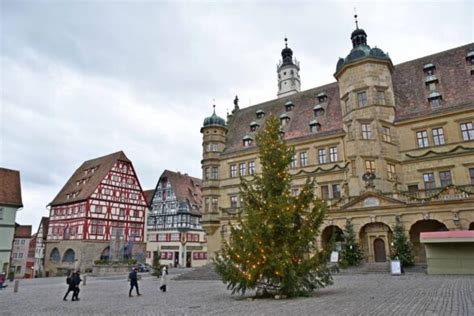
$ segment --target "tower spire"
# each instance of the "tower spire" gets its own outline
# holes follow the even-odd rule
[[[285,35],[284,41],[285,45],[281,52],[282,59],[277,66],[278,80],[278,97],[286,96],[300,91],[299,62],[293,58],[293,51],[288,46],[288,39]]]
[[[358,27],[358,19],[357,21],[358,16],[356,11],[356,7],[354,7],[354,15],[356,27],[356,29],[360,29]]]

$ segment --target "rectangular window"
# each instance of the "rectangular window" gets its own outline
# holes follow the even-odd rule
[[[435,183],[434,174],[430,172],[431,173],[425,173],[423,174],[423,178],[425,189],[426,190],[431,190],[435,188]]]
[[[395,165],[391,164],[392,163],[387,163],[387,175],[388,179],[393,180],[396,174],[395,171]]]
[[[210,178],[210,168],[208,167],[209,168],[205,168],[204,173],[204,178],[207,180],[211,179]]]
[[[371,139],[372,135],[371,134],[371,125],[369,124],[363,123],[365,124],[361,124],[362,135],[362,139]]]
[[[351,160],[350,162],[351,168],[351,172],[352,176],[357,176],[357,171],[356,162],[355,160]]]
[[[234,165],[231,165],[230,168],[230,177],[236,177],[237,175],[237,167],[234,163]]]
[[[434,128],[433,130],[432,128],[433,142],[435,146],[444,145],[445,143],[444,133],[443,128]]]
[[[291,189],[291,195],[294,196],[298,196],[299,192],[300,191],[296,188],[292,188],[294,189]]]
[[[374,173],[375,171],[375,161],[373,160],[366,160],[365,163],[366,168],[366,172],[370,172]]]
[[[211,178],[214,179],[218,179],[218,167],[212,167],[211,172]]]
[[[293,154],[291,158],[291,160],[290,167],[292,168],[296,168],[297,166],[297,161],[296,154]]]
[[[329,187],[327,185],[323,185],[322,187],[321,185],[321,199],[326,200],[330,199],[329,198]]]
[[[464,123],[460,124],[463,138],[464,141],[474,140],[474,131],[472,122],[468,122],[470,123]]]
[[[3,214],[4,210],[3,208],[0,208],[0,220],[3,220],[4,214],[3,216],[4,212]]]
[[[377,100],[379,105],[384,105],[386,104],[385,97],[385,92],[383,91],[377,91]]]
[[[254,161],[250,161],[248,164],[248,167],[249,175],[254,175],[255,171],[255,163]]]
[[[439,174],[441,187],[445,187],[447,186],[452,185],[451,171],[440,171]]]
[[[367,93],[365,91],[357,93],[357,98],[359,108],[360,107],[365,107],[367,104]]]
[[[432,98],[434,99],[430,99],[430,102],[429,100],[431,107],[439,107],[441,104],[441,99],[439,98]]]
[[[329,156],[330,162],[334,162],[338,161],[337,147],[330,147],[329,150]]]
[[[231,197],[230,195],[230,207],[233,208],[237,208],[238,198],[236,195],[232,195]]]
[[[245,176],[246,174],[246,163],[240,163],[239,166],[239,172],[240,176]]]
[[[319,149],[318,152],[318,160],[319,164],[323,164],[326,163],[326,149]]]
[[[391,136],[391,131],[389,127],[383,126],[382,127],[382,140],[386,142],[390,142],[392,141]]]
[[[301,152],[300,155],[300,166],[302,167],[307,166],[308,162],[307,152]]]
[[[351,110],[351,106],[352,108],[351,104],[350,97],[348,97],[344,99],[345,110],[346,114],[350,112]]]
[[[408,192],[413,193],[418,192],[418,185],[416,184],[414,185],[408,185]]]
[[[470,182],[472,184],[474,184],[474,168],[469,168]]]
[[[214,198],[216,197],[212,198],[212,210],[210,211],[214,212],[218,212],[218,198]]]
[[[419,131],[416,133],[418,146],[420,148],[424,148],[429,146],[428,138],[426,129],[425,131]]]
[[[332,190],[333,198],[336,199],[341,197],[341,193],[340,186],[339,184],[333,184],[332,186]]]

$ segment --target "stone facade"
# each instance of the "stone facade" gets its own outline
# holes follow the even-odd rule
[[[203,137],[203,197],[205,205],[202,223],[207,235],[210,258],[221,248],[223,240],[229,238],[229,225],[234,225],[239,207],[239,189],[240,177],[250,179],[261,171],[254,136],[270,114],[281,118],[283,139],[296,150],[294,160],[289,168],[294,180],[292,189],[296,194],[309,176],[317,180],[316,194],[327,202],[329,210],[317,241],[321,247],[326,247],[334,231],[339,237],[347,221],[351,221],[369,262],[385,261],[389,259],[393,225],[398,221],[403,224],[413,244],[416,263],[426,262],[426,255],[419,239],[419,233],[429,231],[474,229],[474,78],[473,74],[474,54],[474,43],[395,66],[381,49],[367,46],[365,30],[357,29],[352,33],[353,48],[347,57],[339,60],[335,74],[336,82],[242,109],[236,108],[223,124],[204,124],[201,130]],[[216,152],[207,150],[210,143],[218,144]],[[214,176],[208,172],[208,168],[216,168]]]

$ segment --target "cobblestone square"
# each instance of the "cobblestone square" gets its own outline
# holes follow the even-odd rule
[[[144,275],[139,284],[142,296],[129,298],[127,276],[99,277],[88,277],[86,285],[81,287],[80,302],[61,301],[66,290],[65,277],[25,280],[21,280],[18,293],[13,293],[13,283],[9,283],[9,287],[0,291],[0,315],[189,315],[474,315],[474,276],[431,276],[421,273],[411,273],[400,276],[392,276],[388,274],[368,274],[336,275],[332,286],[316,291],[313,297],[281,300],[269,299],[252,299],[246,296],[231,295],[222,282],[194,280],[182,281],[172,280],[180,272],[175,270],[171,272],[167,293],[158,291],[159,279],[150,275]]]

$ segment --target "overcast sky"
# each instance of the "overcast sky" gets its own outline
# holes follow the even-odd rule
[[[164,169],[185,172],[200,178],[201,142],[200,128],[204,118],[212,113],[212,106],[214,98],[217,114],[223,117],[233,108],[232,101],[237,93],[243,107],[276,98],[277,88],[276,66],[287,35],[295,56],[301,63],[302,90],[307,89],[335,81],[333,75],[338,57],[345,57],[351,49],[350,34],[354,30],[353,11],[356,5],[360,25],[368,33],[368,44],[387,50],[395,64],[473,42],[473,5],[466,1],[408,1],[392,3],[343,1],[323,2],[267,1],[263,2],[237,1],[214,2],[102,1],[35,1],[27,2],[2,0],[0,20],[0,166],[20,170],[24,208],[16,215],[19,224],[32,224],[36,232],[40,217],[48,215],[47,205],[83,161],[121,150],[131,159],[144,189],[152,189]]]

